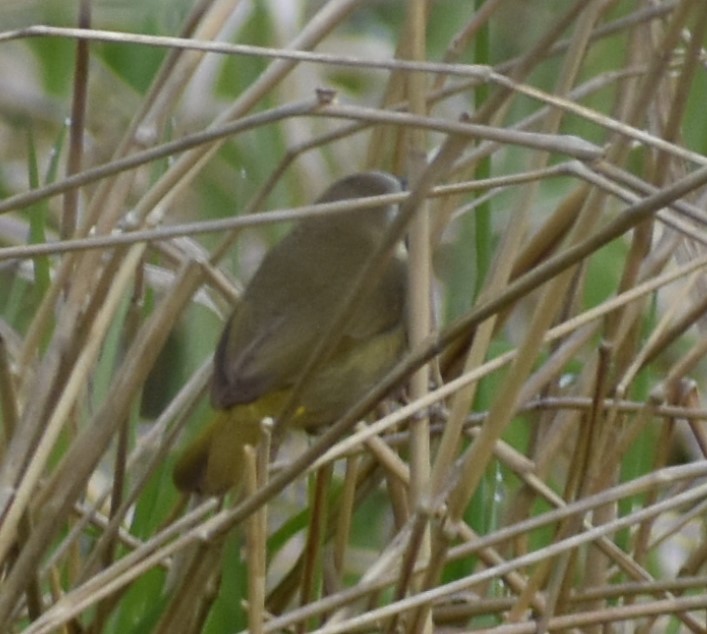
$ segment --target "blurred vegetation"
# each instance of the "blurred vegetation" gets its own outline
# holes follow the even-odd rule
[[[599,631],[608,623],[632,632],[705,631],[705,410],[700,389],[705,379],[704,179],[674,194],[671,187],[706,168],[704,10],[699,2],[441,0],[416,15],[416,2],[197,1],[28,0],[0,5],[0,518],[0,630],[9,632],[464,631]],[[223,500],[181,500],[170,479],[174,454],[211,416],[206,391],[209,361],[229,309],[264,253],[290,226],[282,223],[199,231],[192,224],[180,235],[83,249],[98,236],[118,236],[307,205],[335,178],[368,167],[406,176],[418,206],[431,217],[433,329],[443,343],[431,360],[431,390],[477,370],[477,374],[431,406],[418,394],[389,398],[366,419],[371,423],[409,404],[420,409],[387,427],[376,442],[338,440],[331,482],[324,467],[303,474],[292,463],[322,439],[291,433],[272,465],[271,482],[290,477],[252,508],[235,494]],[[23,195],[69,178],[72,152],[84,172],[248,116],[315,99],[319,88],[334,88],[337,101],[313,106],[307,114],[253,124],[215,143],[207,141],[83,183],[75,200],[51,190],[33,201]],[[263,51],[205,53],[132,41],[131,34],[177,37],[285,50],[325,14],[330,22],[306,49],[327,56],[269,75],[279,63]],[[125,41],[90,41],[85,75],[77,71],[78,41],[65,33],[13,33],[35,25],[76,27],[80,5],[90,8],[90,27],[126,34]],[[347,63],[352,58],[369,62],[402,60],[465,65],[468,74],[408,71]],[[425,99],[427,128],[421,145],[414,122],[374,121],[374,115],[405,111]],[[661,191],[669,194],[637,222],[602,242],[601,232]],[[431,164],[439,168],[429,186],[462,185],[428,200],[417,176]],[[411,426],[422,425],[433,446],[420,464],[411,448]],[[87,92],[80,144],[72,144],[70,127],[82,87]],[[577,242],[598,238],[582,258],[545,271]],[[443,127],[461,121],[489,127],[467,138]],[[549,152],[521,135],[518,125],[555,142]],[[421,346],[418,340],[399,371],[409,377]],[[411,482],[428,481],[430,464],[439,486],[418,492]],[[491,145],[489,130],[512,131],[517,137]],[[597,150],[588,158],[577,152],[573,139]],[[425,58],[414,51],[415,34],[424,36]],[[411,282],[424,286],[425,272],[414,267]],[[640,288],[672,270],[675,279]],[[515,282],[541,277],[514,295]],[[452,139],[466,144],[439,158]],[[437,451],[451,442],[452,461]],[[565,330],[542,342],[552,327]]]

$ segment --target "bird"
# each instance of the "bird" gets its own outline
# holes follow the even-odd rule
[[[339,308],[373,254],[380,248],[387,229],[395,215],[396,204],[382,204],[375,207],[309,217],[296,223],[287,235],[266,253],[225,325],[214,355],[210,395],[215,414],[212,420],[182,452],[175,464],[172,480],[181,492],[219,496],[242,485],[246,446],[256,446],[262,435],[261,420],[279,416],[315,346],[332,324]],[[407,347],[407,267],[404,246],[398,243],[393,254],[366,286],[332,347],[320,360],[296,397],[297,406],[287,425],[313,432],[332,423],[379,381],[401,356]],[[334,182],[315,202],[326,203],[396,193],[403,189],[397,177],[382,171],[357,172]]]

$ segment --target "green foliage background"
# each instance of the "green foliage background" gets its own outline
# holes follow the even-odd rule
[[[170,475],[174,452],[156,423],[187,383],[210,358],[231,302],[267,248],[287,230],[282,224],[245,229],[217,265],[222,279],[209,278],[173,320],[167,341],[134,401],[124,428],[126,447],[142,452],[127,472],[125,494],[148,463],[154,468],[122,523],[122,539],[91,573],[97,576],[184,515]],[[65,35],[0,39],[0,140],[0,195],[5,199],[65,178],[77,43]],[[569,502],[582,496],[583,473],[576,473],[581,423],[588,423],[597,394],[585,390],[582,371],[596,361],[603,343],[611,346],[608,363],[597,371],[597,388],[612,385],[630,363],[639,358],[673,302],[684,302],[684,311],[700,303],[699,295],[686,291],[685,277],[646,297],[639,317],[624,339],[607,341],[608,325],[600,329],[517,412],[501,437],[517,453],[534,461],[561,417],[551,399],[586,397],[575,427],[559,445],[543,484]],[[495,268],[516,213],[528,212],[528,237],[548,226],[555,211],[580,184],[575,174],[539,178],[531,195],[524,185],[500,186],[486,199],[469,189],[450,204],[456,209],[474,206],[448,223],[434,254],[437,329],[472,311]],[[703,336],[699,315],[641,367],[624,397],[636,407],[616,422],[617,437],[635,424],[635,439],[614,465],[616,487],[671,465],[704,459],[700,388],[705,372],[704,358],[697,358],[683,380],[684,396],[664,403],[698,414],[641,417],[657,389]],[[53,446],[36,491],[43,491],[78,436],[113,391],[118,368],[132,353],[136,333],[169,294],[185,260],[204,261],[224,236],[205,232],[146,250],[131,289],[126,291],[67,423]],[[240,216],[290,150],[341,125],[333,119],[303,118],[254,128],[228,139],[165,209],[164,225]],[[87,83],[87,117],[83,140],[83,168],[108,164],[168,55],[167,49],[132,43],[91,42]],[[69,515],[61,515],[34,572],[45,616],[68,593],[86,583],[84,567],[101,537],[103,524],[87,511],[97,502],[99,516],[111,514],[105,495],[117,478],[115,465],[122,462],[117,433]],[[15,372],[17,385],[27,390],[56,342],[63,303],[56,298],[27,367],[18,365],[29,333],[55,282],[64,255],[0,259],[0,317],[9,373]],[[262,55],[207,55],[172,105],[138,143],[148,147],[203,130],[257,81],[272,62]],[[630,38],[648,35],[623,27],[602,36],[602,27],[646,12],[649,2],[606,2],[592,39],[580,58],[574,85],[593,80],[599,87],[578,103],[610,119],[627,83],[613,79],[613,73],[642,78],[677,10],[666,10],[648,25],[656,31],[643,59],[629,59]],[[129,585],[89,602],[69,623],[91,632],[163,632],[168,614],[178,614],[175,598],[186,549],[139,574]],[[199,631],[219,634],[253,627],[244,605],[249,580],[242,531],[236,528],[214,547],[194,539],[197,556],[213,559],[214,578],[192,590]],[[502,3],[453,62],[513,69],[569,3],[537,0]],[[258,205],[258,212],[307,204],[334,178],[364,167],[382,126],[299,153]],[[636,232],[594,250],[580,269],[558,324],[616,298],[629,269],[648,263],[667,227],[651,227],[644,253],[635,255]],[[387,70],[305,63],[292,77],[272,87],[256,106],[261,111],[312,96],[317,87],[334,87],[341,103],[380,108],[390,75]],[[317,51],[388,61],[404,48],[408,3],[365,2],[333,30]],[[521,505],[534,518],[551,509],[505,459],[492,458],[463,516],[464,526],[484,536],[522,519],[513,515]],[[280,588],[313,529],[315,475],[300,479],[269,504],[267,589]],[[384,477],[377,476],[352,518],[344,587],[357,585],[400,528]],[[277,12],[275,2],[252,2],[233,9],[222,37],[228,42],[280,49],[304,28],[324,3],[294,0]],[[92,28],[139,34],[177,36],[192,8],[191,1],[104,1],[91,3]],[[65,209],[60,195],[0,215],[0,248],[58,241]],[[447,0],[430,4],[426,25],[427,61],[443,61],[455,36],[487,2]],[[703,105],[706,82],[703,50],[685,100],[675,147],[707,155],[707,128]],[[0,10],[4,32],[35,25],[75,26],[78,8],[72,1],[6,3]],[[510,175],[532,169],[539,149],[509,144],[437,184]],[[507,308],[484,357],[491,360],[519,348],[538,307],[539,292],[529,292]],[[499,579],[459,601],[479,604],[461,622],[468,628],[503,627],[517,594]],[[673,155],[665,174],[654,173],[660,152],[648,143],[636,143],[619,166],[647,186],[666,187],[690,170]],[[651,530],[651,520],[614,538],[628,561],[635,555],[657,583],[677,579],[659,546],[638,554],[637,533]],[[582,25],[578,16],[556,41],[563,52],[550,54],[519,82],[551,95],[568,60],[561,43],[576,36]],[[480,82],[439,102],[430,111],[438,120],[457,121],[462,113],[476,113],[500,88]],[[172,155],[139,168],[120,207],[125,217],[178,158]],[[575,135],[609,151],[615,137],[589,118],[572,112],[563,118],[558,134]],[[655,520],[661,527],[684,518],[688,543],[678,555],[682,566],[705,544],[702,519],[681,508]],[[502,396],[509,376],[507,368],[483,375],[475,395],[472,413],[486,414]],[[552,546],[562,531],[546,525],[499,549],[506,559]],[[514,93],[504,117],[484,123],[506,129],[536,112],[542,100]],[[194,436],[210,413],[206,397],[191,400],[177,446]],[[405,150],[397,131],[376,157],[377,167],[405,172]],[[440,583],[463,579],[484,566],[477,555],[445,562]],[[552,595],[552,588],[533,566],[521,570],[524,579],[540,575],[540,595],[561,614],[582,613],[578,605]],[[27,608],[28,589],[5,624],[9,631],[30,631],[42,618]],[[667,87],[652,98],[642,123],[658,138],[662,128],[652,120],[676,102]],[[652,489],[625,496],[616,507],[619,517],[669,495]],[[591,555],[574,553],[566,575],[580,595]],[[344,471],[337,465],[327,499],[332,518],[338,513]],[[628,203],[612,198],[597,210],[605,224],[625,211]],[[690,39],[685,37],[670,51],[674,74],[682,69]],[[318,561],[312,601],[337,592],[321,581],[327,572]],[[607,587],[631,578],[614,560],[603,578]],[[666,615],[665,620],[644,619],[643,625],[677,631],[686,622]],[[3,395],[3,447],[9,447],[12,437],[7,392]],[[81,190],[78,209],[84,214],[100,185],[92,182]],[[297,437],[284,449],[283,464],[313,440]],[[544,346],[533,370],[541,374],[559,345]],[[396,600],[390,584],[371,601],[372,608]],[[688,10],[684,29],[698,32],[699,10]],[[432,157],[445,135],[429,132],[426,150]],[[630,605],[628,597],[591,604],[586,613],[611,605]],[[483,611],[484,600],[508,599],[505,609]],[[20,390],[16,396],[20,413],[34,395]],[[409,465],[409,450],[390,441],[399,459]],[[29,505],[26,510],[29,525],[44,512]],[[443,407],[432,422],[439,430],[449,412]],[[456,457],[464,456],[473,441],[466,437]],[[554,152],[548,163],[565,163],[568,157]],[[285,605],[295,611],[297,590]],[[666,596],[656,592],[644,596],[646,602]],[[14,562],[7,560],[2,573],[9,576]],[[151,464],[161,445],[166,455]],[[556,253],[549,247],[539,261]],[[321,625],[310,617],[309,630]]]

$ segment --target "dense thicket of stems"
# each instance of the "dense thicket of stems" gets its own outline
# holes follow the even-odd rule
[[[707,11],[698,0],[548,0],[255,2],[196,0],[188,4],[82,2],[0,6],[0,139],[0,630],[4,632],[229,632],[480,631],[501,634],[544,631],[705,632],[706,414],[700,388],[706,376],[705,117]],[[210,360],[223,321],[261,257],[294,218],[340,211],[345,205],[310,206],[333,179],[361,169],[383,169],[407,178],[387,246],[405,235],[410,265],[409,351],[384,379],[334,425],[314,436],[292,431],[246,453],[244,488],[221,499],[181,499],[170,480],[175,453],[207,421]],[[379,262],[373,261],[359,284],[372,283]],[[341,302],[356,301],[354,289],[341,288]]]

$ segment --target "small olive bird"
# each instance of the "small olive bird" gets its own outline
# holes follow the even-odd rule
[[[179,490],[219,496],[242,483],[245,446],[258,444],[262,418],[279,416],[316,344],[333,322],[339,306],[382,241],[396,209],[392,204],[303,219],[267,253],[225,326],[214,357],[211,402],[217,412],[215,418],[179,456],[172,476]],[[390,369],[406,348],[406,313],[407,277],[404,250],[402,244],[366,288],[332,349],[321,360],[297,397],[297,408],[288,424],[310,430],[333,423]],[[355,173],[332,184],[316,202],[325,203],[401,192],[400,181],[388,173],[376,172]]]

